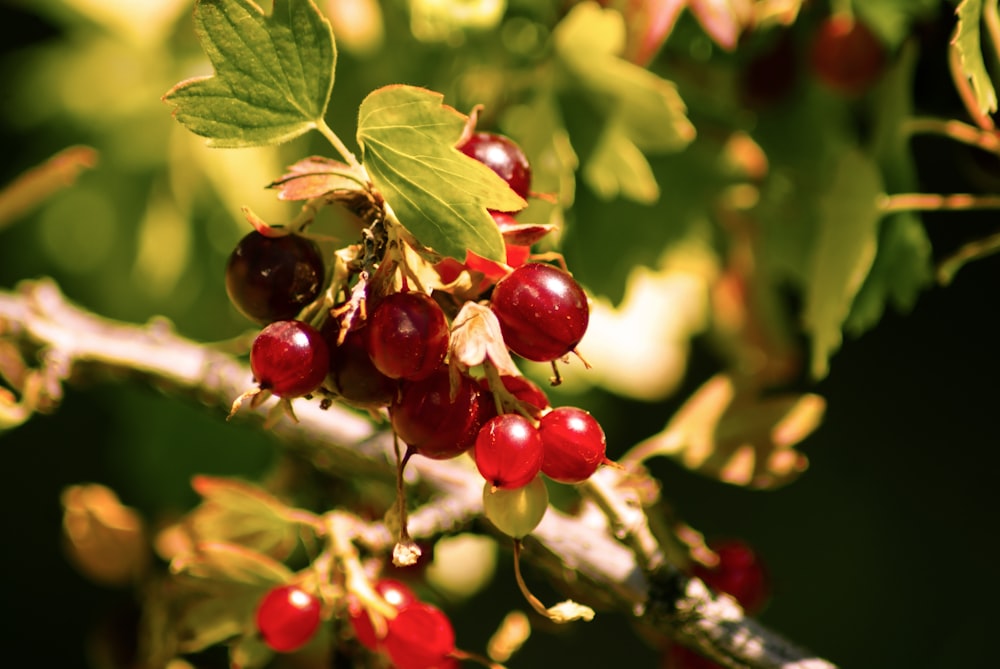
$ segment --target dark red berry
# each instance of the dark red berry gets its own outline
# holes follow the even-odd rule
[[[574,350],[586,331],[589,320],[589,308],[586,295],[580,285],[566,272],[551,265],[536,263],[528,263],[519,267],[498,282],[491,297],[491,306],[499,321],[505,342],[512,351],[529,360],[544,362],[560,358]]]
[[[447,352],[449,340],[449,331],[447,321],[439,305],[427,294],[416,292],[400,292],[386,296],[374,311],[365,329],[368,352],[375,367],[389,378],[419,379],[427,376],[440,366]]]
[[[459,375],[453,396],[448,366],[441,366],[427,378],[415,381],[405,381],[401,384],[399,394],[390,407],[392,426],[399,438],[419,454],[435,459],[446,459],[457,456],[469,449],[474,442],[483,418],[480,409],[480,398],[482,394],[475,382],[465,375]]]
[[[383,645],[390,659],[397,669],[433,669],[447,663],[449,657],[455,650],[455,635],[450,621],[440,609],[423,602],[414,602],[399,612],[397,616],[388,622],[388,630]]]
[[[573,407],[558,407],[543,416],[539,423],[539,431],[543,447],[544,455],[541,470],[549,478],[562,483],[578,483],[588,479],[606,458],[606,437],[600,425],[587,411]]]
[[[269,647],[278,652],[292,652],[302,647],[313,637],[320,623],[321,607],[319,599],[296,584],[289,584],[271,589],[259,603],[255,617],[256,625],[264,641]]]
[[[377,650],[383,639],[377,639],[375,630],[370,617],[365,609],[354,601],[349,607],[349,621],[360,643],[371,650]],[[398,612],[417,601],[416,595],[404,584],[392,579],[380,579],[374,586],[375,591],[390,605]]]
[[[317,390],[325,378],[329,368],[329,350],[321,334],[307,323],[293,320],[284,320],[269,324],[257,335],[251,347],[250,362],[253,374],[261,389],[270,391],[278,397],[291,398],[309,394]]]
[[[475,461],[478,469],[484,479],[496,488],[514,489],[524,486],[537,476],[542,464],[543,448],[539,432],[530,420],[519,414],[508,413],[494,417],[481,427],[475,443]]]
[[[376,408],[388,406],[395,396],[398,385],[398,381],[385,375],[376,368],[369,356],[363,328],[348,331],[342,343],[337,343],[340,332],[340,322],[335,318],[329,318],[320,329],[330,351],[329,373],[326,384],[348,403],[365,408]]]
[[[735,540],[709,542],[709,547],[719,556],[719,563],[713,567],[707,567],[699,563],[693,567],[692,572],[714,590],[727,594],[735,598],[749,615],[754,615],[762,610],[770,594],[770,580],[765,566],[756,551],[743,541]]]
[[[318,246],[311,240],[299,235],[291,234],[278,237],[267,237],[253,230],[240,241],[228,259],[225,275],[225,283],[228,296],[236,308],[249,319],[262,324],[292,318],[319,295],[324,281],[324,263]]]
[[[810,67],[817,79],[828,87],[846,96],[855,96],[864,93],[880,78],[885,68],[887,59],[885,46],[867,25],[853,17],[837,13],[828,17],[821,23],[814,37],[809,56]]]
[[[511,139],[502,135],[486,132],[479,132],[473,134],[458,150],[488,166],[509,185],[511,189],[523,198],[527,198],[530,191],[531,173],[529,163],[522,149]]]

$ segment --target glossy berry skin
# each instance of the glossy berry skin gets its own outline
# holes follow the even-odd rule
[[[396,669],[432,669],[446,664],[455,650],[455,635],[451,622],[441,610],[425,602],[414,602],[400,611],[396,617],[389,621],[386,637],[382,645]]]
[[[325,378],[329,368],[329,349],[321,334],[309,324],[294,320],[284,320],[269,324],[257,335],[251,347],[250,362],[253,375],[262,390],[268,390],[278,397],[291,398],[307,395],[317,390]]]
[[[539,431],[544,453],[541,471],[550,478],[561,483],[575,484],[587,480],[606,458],[606,437],[599,423],[586,411],[573,407],[557,407],[542,417],[539,423]]]
[[[321,614],[321,604],[315,596],[301,589],[298,585],[290,584],[271,589],[259,603],[255,617],[256,626],[266,644],[275,651],[286,653],[296,651],[310,641],[319,626]]]
[[[748,615],[755,615],[761,611],[766,603],[770,593],[770,580],[765,566],[756,551],[743,541],[735,540],[709,542],[709,547],[719,555],[719,564],[710,568],[696,563],[691,572],[717,592],[725,593],[736,599]]]
[[[428,377],[417,381],[406,381],[401,384],[399,393],[390,407],[391,423],[398,437],[417,453],[433,459],[448,459],[462,454],[472,446],[483,420],[480,404],[482,393],[476,383],[465,375],[460,375],[455,395],[451,397],[451,381],[448,367],[443,365]]]
[[[484,483],[483,496],[484,516],[505,535],[520,539],[532,532],[542,520],[548,507],[548,490],[541,477],[536,477],[526,485],[515,489],[494,488],[489,482]]]
[[[376,633],[370,617],[365,609],[358,604],[352,603],[349,607],[349,621],[359,642],[369,650],[377,650],[383,640],[376,637]],[[398,612],[418,601],[415,595],[405,584],[393,579],[381,579],[372,586],[380,596]]]
[[[488,483],[497,488],[513,489],[524,486],[536,477],[541,468],[543,453],[542,441],[538,431],[532,421],[519,414],[507,413],[494,417],[484,424],[480,430],[475,443],[475,462],[480,473]]]
[[[291,234],[279,237],[266,237],[255,230],[242,238],[228,259],[225,274],[225,283],[228,296],[235,307],[248,318],[260,324],[293,318],[304,307],[318,296],[323,286],[325,266],[318,246],[311,240],[299,235]]]
[[[491,307],[498,319],[506,345],[515,353],[529,360],[545,362],[560,358],[573,351],[585,334],[589,320],[589,306],[583,288],[566,272],[548,264],[528,263],[519,267],[498,282],[491,297]]]
[[[447,352],[449,341],[449,328],[443,312],[437,303],[426,294],[417,292],[399,292],[387,296],[381,300],[365,328],[367,349],[373,364],[382,373],[390,378],[417,380],[428,376],[439,367]]]
[[[845,96],[858,96],[868,90],[883,74],[887,60],[885,47],[879,39],[863,22],[848,16],[838,14],[827,17],[820,25],[813,39],[809,56],[810,68],[815,77],[827,87]]]
[[[466,155],[475,159],[489,167],[499,176],[522,198],[527,198],[531,182],[531,172],[529,163],[522,149],[511,139],[502,135],[486,132],[476,132],[458,149]]]
[[[348,403],[363,408],[378,408],[388,406],[396,395],[398,381],[383,374],[374,366],[369,355],[364,333],[364,328],[351,330],[345,335],[343,343],[337,344],[341,326],[336,318],[328,318],[321,329],[321,333],[329,349],[329,371],[326,382],[329,387]]]

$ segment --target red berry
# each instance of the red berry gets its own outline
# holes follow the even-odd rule
[[[549,478],[562,483],[578,483],[588,479],[606,458],[606,437],[600,425],[587,411],[573,407],[559,407],[544,415],[539,422],[539,428],[544,454],[541,470]]]
[[[374,366],[368,353],[363,328],[348,331],[342,343],[337,343],[340,330],[340,322],[335,318],[328,318],[321,329],[321,333],[327,343],[330,355],[328,385],[346,401],[354,405],[366,408],[377,408],[389,405],[395,396],[398,385],[398,381],[385,375]]]
[[[240,241],[228,259],[225,275],[225,283],[228,296],[238,310],[253,321],[263,324],[274,321],[292,318],[304,307],[318,296],[324,281],[324,264],[319,248],[313,241],[299,235],[293,234],[277,237],[267,237],[253,230]]]
[[[480,473],[493,487],[510,489],[522,487],[536,477],[542,464],[543,448],[539,432],[530,420],[519,414],[509,413],[496,416],[482,426],[475,442],[475,462]]]
[[[764,608],[770,593],[770,580],[766,569],[758,554],[747,543],[737,540],[709,542],[709,546],[719,557],[719,563],[712,568],[696,563],[691,572],[714,590],[728,594],[738,601],[748,614],[754,615]]]
[[[527,198],[530,189],[531,171],[527,158],[521,148],[511,139],[498,134],[486,132],[479,132],[473,134],[458,150],[488,166],[509,185],[511,189],[523,198]]]
[[[383,646],[397,669],[433,669],[445,664],[455,650],[455,635],[450,621],[440,609],[423,602],[414,602],[400,611],[397,616],[388,622],[388,630]]]
[[[528,263],[519,267],[497,283],[491,298],[491,306],[499,321],[505,342],[512,351],[529,360],[544,362],[559,358],[574,350],[586,331],[589,320],[589,308],[586,295],[578,283],[566,272],[553,266],[539,263]]]
[[[312,393],[319,388],[326,376],[329,368],[329,350],[321,334],[307,323],[293,320],[283,320],[269,324],[257,335],[251,347],[250,362],[253,374],[261,389],[269,390],[279,397],[292,398]]]
[[[259,604],[256,613],[256,625],[264,641],[269,647],[278,652],[292,652],[302,647],[313,637],[320,623],[321,607],[319,600],[313,595],[294,584],[272,588],[263,598]]]
[[[401,440],[420,454],[435,459],[447,459],[459,455],[472,446],[482,422],[480,404],[481,392],[475,382],[465,375],[460,375],[453,397],[448,366],[442,366],[426,378],[415,381],[405,381],[401,384],[399,393],[390,407],[391,422],[394,430]]]
[[[417,601],[416,595],[404,584],[392,579],[380,579],[374,586],[375,591],[398,612]],[[353,603],[349,607],[349,620],[360,643],[371,650],[377,650],[382,640],[377,638],[371,619],[366,610],[358,604]]]
[[[419,379],[427,376],[440,366],[447,352],[449,340],[449,328],[443,312],[437,303],[426,294],[417,292],[401,292],[386,296],[374,311],[365,330],[368,352],[375,367],[385,375],[391,378]]]
[[[817,79],[830,88],[844,95],[855,96],[865,92],[881,77],[886,65],[886,52],[883,43],[864,23],[846,15],[836,14],[828,17],[823,21],[816,32],[810,53],[810,66]]]

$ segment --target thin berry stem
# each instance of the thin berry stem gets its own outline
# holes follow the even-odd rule
[[[539,599],[531,593],[524,580],[521,572],[520,563],[520,555],[522,543],[520,539],[515,538],[513,541],[513,553],[515,577],[518,586],[522,594],[533,609],[538,613],[546,618],[550,617],[549,612]]]
[[[930,118],[911,118],[903,124],[903,130],[909,134],[934,134],[941,135],[958,142],[1000,155],[1000,138],[994,133],[958,120]]]
[[[968,211],[977,210],[1000,209],[1000,195],[950,194],[901,193],[881,196],[877,206],[883,213],[888,214],[909,211]]]

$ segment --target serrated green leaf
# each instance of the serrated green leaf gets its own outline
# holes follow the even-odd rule
[[[848,317],[844,325],[844,330],[853,336],[859,335],[875,326],[881,318],[887,303],[892,303],[899,311],[910,311],[921,291],[932,282],[932,252],[931,245],[920,219],[916,215],[907,212],[894,215],[883,222],[880,230],[877,254],[869,274],[853,303]]]
[[[220,147],[243,147],[276,144],[290,140],[322,124],[333,83],[336,52],[330,25],[311,0],[274,0],[273,12],[268,16],[251,0],[200,0],[195,9],[195,28],[201,42],[215,69],[215,75],[188,80],[177,85],[164,96],[165,101],[175,106],[174,117],[193,132],[207,138],[209,145]]]
[[[219,542],[200,543],[193,552],[176,557],[171,563],[171,572],[209,588],[234,584],[253,587],[269,587],[288,582],[292,579],[293,574],[285,565],[261,553],[239,545]]]
[[[985,64],[981,49],[980,26],[983,4],[982,0],[962,0],[956,11],[958,19],[952,43],[958,50],[963,75],[969,80],[976,98],[977,107],[981,115],[996,112],[998,108],[997,96]]]
[[[250,625],[255,605],[264,594],[263,590],[237,592],[213,593],[191,602],[181,610],[175,627],[179,638],[179,650],[184,653],[193,653],[241,635]]]
[[[677,152],[694,140],[695,130],[686,115],[686,108],[674,85],[649,71],[621,58],[625,46],[626,28],[621,13],[603,9],[595,3],[582,3],[574,7],[558,26],[553,36],[560,61],[577,85],[589,93],[597,105],[604,108],[608,126],[599,149],[588,159],[598,164],[584,167],[584,178],[600,193],[619,193],[645,203],[650,201],[652,189],[649,182],[654,177],[644,154],[650,152]],[[633,176],[641,176],[644,182],[630,188],[611,189],[609,178],[619,166],[615,155],[617,151],[625,151],[624,164],[632,175],[619,179],[624,186]]]
[[[652,204],[658,199],[660,192],[658,184],[649,163],[619,122],[609,121],[601,135],[583,170],[583,177],[598,196],[607,200],[620,196],[645,204]]]
[[[198,475],[193,482],[193,487],[206,500],[191,513],[188,525],[196,540],[236,544],[279,559],[287,557],[296,546],[298,527],[288,519],[288,508],[263,490],[251,484],[235,480]]]
[[[812,258],[811,270],[805,292],[804,325],[812,340],[811,373],[817,380],[827,375],[829,357],[838,349],[842,341],[841,330],[854,300],[870,271],[876,254],[878,225],[881,215],[877,202],[884,189],[881,174],[873,161],[857,149],[848,149],[841,158],[830,187],[821,202],[817,237]]]
[[[503,261],[505,254],[502,236],[487,209],[514,211],[525,207],[525,201],[488,167],[458,151],[455,147],[467,122],[467,117],[442,103],[442,94],[420,88],[400,85],[378,89],[367,96],[360,106],[357,138],[362,150],[362,161],[373,181],[404,227],[422,244],[442,255],[464,261],[467,249],[490,260]]]

